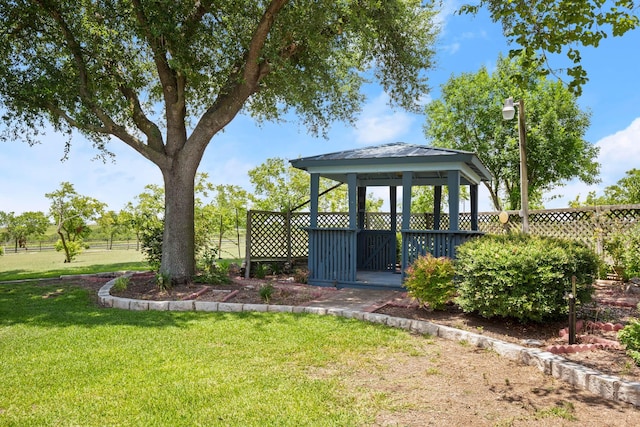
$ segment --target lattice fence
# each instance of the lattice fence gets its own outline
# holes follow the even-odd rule
[[[611,233],[627,230],[640,222],[640,205],[624,205],[620,206],[602,206],[573,209],[537,210],[529,212],[530,234],[536,235],[571,239],[583,242],[591,247],[599,254],[603,254],[603,244]],[[269,260],[274,261],[291,261],[308,257],[308,236],[307,229],[310,225],[309,213],[287,213],[256,211],[249,211],[247,225],[247,256],[253,261]],[[492,234],[499,234],[511,230],[521,230],[521,221],[518,212],[510,211],[508,224],[501,224],[497,212],[479,213],[478,224],[479,231]],[[348,213],[318,213],[318,228],[348,228],[349,218]],[[365,218],[365,229],[374,230],[391,230],[391,215],[387,213],[366,213]],[[433,230],[434,217],[431,213],[411,214],[410,225],[411,230]],[[471,214],[461,213],[459,218],[460,230],[471,230]],[[449,218],[447,214],[441,214],[440,230],[449,229]],[[398,232],[402,223],[402,217],[399,213],[396,222]]]

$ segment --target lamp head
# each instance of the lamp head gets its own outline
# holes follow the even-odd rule
[[[514,118],[515,112],[514,101],[512,97],[510,97],[505,100],[504,106],[502,110],[503,119],[506,120],[510,120]]]

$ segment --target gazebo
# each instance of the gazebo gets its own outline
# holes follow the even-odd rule
[[[311,173],[311,189],[308,263],[309,273],[308,284],[323,286],[379,288],[401,288],[405,270],[418,256],[430,253],[436,257],[443,256],[455,258],[455,248],[465,241],[483,234],[478,229],[478,184],[492,179],[490,173],[473,152],[402,143],[392,143],[383,145],[368,147],[290,160],[293,166]],[[320,176],[348,185],[349,226],[345,228],[318,227],[319,183]],[[391,219],[389,230],[366,230],[364,223],[367,187],[389,186]],[[434,186],[433,229],[411,229],[411,204],[412,186]],[[469,186],[471,213],[470,230],[461,230],[459,224],[460,185]],[[401,271],[397,270],[397,186],[402,186],[401,251]],[[449,225],[447,230],[440,230],[442,215],[441,210],[442,186],[447,186]]]

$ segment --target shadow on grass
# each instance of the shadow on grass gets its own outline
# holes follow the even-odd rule
[[[105,273],[123,271],[143,271],[149,269],[148,264],[144,262],[124,262],[120,263],[98,264],[78,266],[70,266],[34,274],[34,271],[26,269],[17,269],[0,272],[0,282],[5,281],[23,280],[37,278],[57,278],[64,275],[91,274],[98,273]]]
[[[248,312],[234,313],[220,312],[206,313],[202,312],[150,311],[132,311],[100,307],[95,302],[96,298],[93,291],[69,284],[42,285],[26,283],[18,284],[0,284],[0,326],[23,325],[42,327],[55,327],[80,326],[88,328],[107,325],[119,326],[124,325],[155,328],[186,327],[191,323],[200,320],[205,316],[215,321],[228,321],[251,320],[253,327],[258,330],[274,322],[297,322],[300,315],[286,316],[279,313],[258,313]]]

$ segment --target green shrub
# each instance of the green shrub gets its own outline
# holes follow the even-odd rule
[[[640,366],[640,321],[636,318],[618,332],[618,338],[620,342],[626,346],[626,352],[634,361],[636,365]]]
[[[160,269],[162,257],[162,246],[164,226],[162,222],[152,222],[150,221],[141,233],[141,250],[152,270],[157,271]]]
[[[113,285],[113,290],[116,291],[123,291],[127,289],[127,288],[130,283],[130,278],[127,276],[119,276],[115,281]]]
[[[622,258],[626,277],[640,277],[640,223],[627,231],[624,235],[624,246]]]
[[[84,245],[82,241],[71,241],[67,240],[63,245],[62,239],[58,239],[55,245],[55,250],[58,252],[65,252],[65,263],[73,261],[82,251],[84,249]],[[64,249],[66,245],[66,250]]]
[[[259,289],[259,294],[261,298],[264,302],[268,304],[272,296],[275,289],[273,285],[269,283],[268,284],[262,285]]]
[[[267,264],[257,263],[254,274],[255,277],[259,279],[264,279],[269,274],[270,270],[270,266]]]
[[[202,250],[196,260],[197,267],[200,272],[200,275],[195,277],[193,281],[204,283],[215,284],[229,283],[231,280],[229,276],[229,270],[230,266],[229,262],[219,260],[217,248],[212,247]]]
[[[566,294],[571,292],[571,277],[576,275],[577,291],[576,299],[579,304],[590,301],[593,290],[593,283],[597,273],[599,261],[597,255],[585,245],[572,241],[519,234],[509,234],[497,236],[487,236],[469,241],[458,247],[457,251],[456,272],[459,277],[458,291],[459,295],[456,301],[465,312],[476,312],[487,318],[496,316],[517,318],[523,321],[540,321],[555,318],[568,312]]]
[[[456,296],[456,289],[453,280],[455,271],[453,263],[451,259],[443,257],[439,258],[435,258],[431,254],[427,254],[416,259],[412,265],[407,270],[407,275],[404,283],[409,295],[416,299],[422,307],[428,306],[436,310],[444,308],[447,302],[451,301]]]
[[[156,273],[155,279],[156,285],[160,291],[164,291],[169,292],[171,289],[172,285],[172,281],[170,275],[166,273]]]

